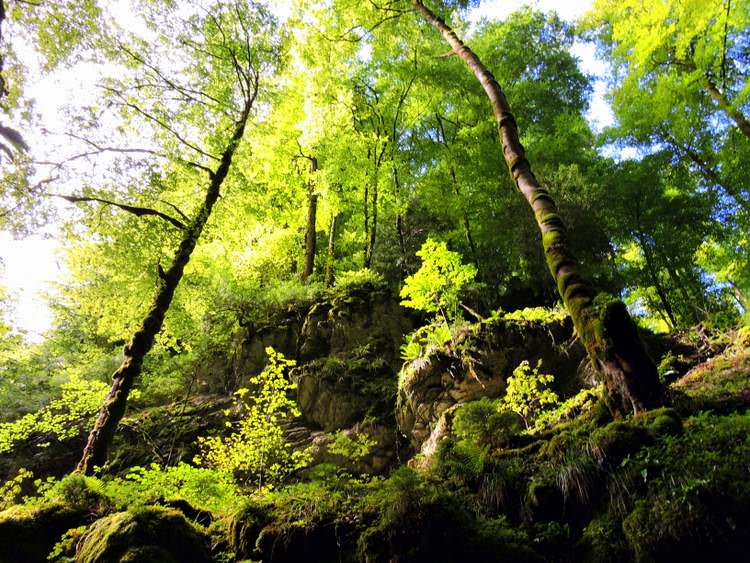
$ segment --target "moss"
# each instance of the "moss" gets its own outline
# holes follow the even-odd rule
[[[695,367],[672,385],[673,390],[683,393],[686,397],[686,410],[696,412],[700,410],[710,409],[726,411],[750,405],[750,352],[737,352],[732,347],[723,354],[713,358]]]
[[[546,522],[554,520],[563,521],[564,501],[562,493],[556,484],[543,475],[539,475],[530,482],[527,492],[527,509],[532,520],[538,522]]]
[[[575,559],[581,563],[610,563],[616,561],[620,563],[626,563],[633,559],[622,531],[620,522],[605,516],[600,518],[592,520],[585,528],[580,539],[574,547]]]
[[[652,436],[645,428],[620,421],[615,421],[602,428],[597,430],[592,434],[590,445],[592,453],[600,464],[606,463],[611,466],[616,466],[628,456],[636,453],[643,447],[652,443]]]
[[[724,494],[705,494],[692,497],[689,502],[679,502],[666,493],[638,501],[634,509],[622,522],[624,533],[634,553],[636,562],[656,562],[670,560],[679,561],[684,563],[713,561],[736,561],[745,560],[747,553],[748,506]]]
[[[678,413],[673,408],[665,408],[656,409],[639,414],[632,419],[632,424],[646,428],[654,437],[659,438],[666,436],[676,436],[682,433],[683,429],[682,420]]]
[[[67,530],[81,526],[89,522],[89,512],[83,508],[66,506],[62,504],[53,504],[37,508],[25,507],[15,507],[0,513],[0,563],[27,563],[44,561],[57,541]]]
[[[257,555],[256,548],[256,543],[262,530],[272,519],[268,506],[250,502],[233,515],[230,522],[228,535],[230,546],[238,556],[250,558]]]
[[[207,548],[208,539],[204,532],[187,522],[177,510],[150,507],[133,511],[117,513],[95,522],[82,540],[77,555],[77,563],[115,563],[124,559],[132,561],[159,561],[163,560],[190,561],[198,563],[210,561]],[[143,558],[155,554],[163,554],[161,559],[151,559]]]

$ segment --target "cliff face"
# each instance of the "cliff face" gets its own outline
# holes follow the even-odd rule
[[[500,317],[465,328],[442,348],[433,349],[402,366],[396,412],[396,418],[400,432],[407,437],[414,451],[424,453],[434,449],[441,426],[440,421],[443,414],[454,406],[484,397],[495,398],[504,394],[507,379],[524,359],[534,366],[540,361],[544,372],[554,374],[556,391],[564,398],[573,394],[583,386],[583,376],[579,372],[586,354],[582,346],[574,340],[572,324],[568,317],[534,321],[514,320]]]

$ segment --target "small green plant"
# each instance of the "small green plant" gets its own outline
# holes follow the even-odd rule
[[[420,250],[416,253],[422,260],[422,265],[416,273],[406,278],[405,283],[401,291],[402,305],[429,313],[439,313],[447,323],[459,317],[459,296],[463,288],[475,278],[477,271],[474,265],[462,263],[462,259],[459,253],[449,251],[445,242],[438,242],[428,238]]]
[[[368,456],[377,442],[369,437],[366,433],[358,433],[351,435],[339,430],[333,437],[333,441],[327,448],[329,453],[341,456],[348,460],[355,461],[359,461]]]
[[[201,451],[195,462],[231,474],[241,484],[255,483],[258,489],[270,489],[281,482],[286,476],[309,464],[308,452],[294,451],[286,440],[281,423],[286,419],[300,414],[295,402],[286,394],[297,386],[285,379],[285,371],[296,363],[268,346],[266,353],[269,359],[266,368],[258,375],[249,380],[255,391],[245,388],[237,390],[238,406],[242,413],[241,419],[235,423],[227,421],[227,426],[234,429],[229,436],[223,437],[218,436],[199,438]]]
[[[487,397],[465,403],[457,412],[453,420],[453,431],[458,438],[466,440],[473,440],[482,446],[489,445],[496,448],[504,446],[513,434],[520,432],[520,425],[518,419],[513,413],[501,408],[501,402]]]
[[[442,349],[453,338],[450,326],[444,320],[438,320],[420,328],[405,337],[405,341],[401,348],[401,356],[403,360],[410,362],[417,359],[423,355],[437,349]]]
[[[513,372],[512,376],[508,378],[508,384],[505,397],[500,408],[514,412],[521,417],[527,429],[539,413],[546,408],[556,405],[559,400],[557,394],[548,387],[554,380],[554,376],[550,374],[539,373],[542,363],[540,359],[536,367],[532,368],[527,360],[523,360]]]
[[[75,547],[88,529],[88,526],[83,525],[78,527],[69,529],[64,533],[59,541],[54,545],[52,550],[47,557],[47,561],[75,561],[71,558],[61,558],[65,555],[75,555]]]
[[[387,283],[384,277],[380,274],[368,268],[364,268],[359,270],[342,272],[337,275],[333,290],[334,295],[343,296],[347,295],[355,291],[364,289],[373,290],[381,290],[387,288]]]
[[[33,473],[25,468],[20,468],[14,477],[0,484],[0,511],[4,510],[18,503],[22,499],[24,489],[28,483],[33,479]]]

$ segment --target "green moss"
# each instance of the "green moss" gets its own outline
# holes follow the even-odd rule
[[[664,408],[656,409],[639,414],[632,419],[632,424],[646,428],[654,437],[659,438],[666,436],[676,436],[682,433],[683,427],[681,417],[673,408]]]
[[[207,547],[208,539],[204,532],[187,522],[181,513],[175,510],[150,507],[137,510],[113,514],[94,523],[81,542],[77,556],[77,563],[115,563],[129,557],[131,561],[145,561],[170,560],[178,561],[209,562]],[[139,558],[161,553],[162,559]]]
[[[545,475],[541,474],[536,476],[529,484],[527,492],[527,508],[533,521],[546,522],[554,520],[561,521],[563,517],[564,503],[563,495],[557,484]]]
[[[0,562],[15,563],[34,563],[45,560],[55,544],[67,530],[78,527],[88,522],[89,515],[86,509],[69,507],[61,504],[52,504],[36,508],[19,506],[0,513]]]
[[[590,445],[592,453],[600,464],[606,463],[611,466],[616,466],[628,456],[634,454],[653,441],[649,432],[644,428],[620,421],[615,421],[597,430],[592,434]]]
[[[258,555],[256,551],[256,543],[260,535],[262,530],[271,521],[270,506],[250,502],[234,514],[231,519],[228,534],[230,546],[238,556],[251,558]]]
[[[633,559],[623,534],[620,522],[614,519],[605,516],[591,521],[585,528],[580,539],[575,546],[575,560],[584,563],[610,563],[615,562],[624,563]]]

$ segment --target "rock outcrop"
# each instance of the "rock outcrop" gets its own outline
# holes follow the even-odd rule
[[[500,318],[477,324],[462,331],[441,349],[434,349],[404,365],[400,377],[396,414],[399,431],[409,440],[414,452],[420,452],[426,443],[433,450],[439,437],[430,435],[442,428],[441,416],[454,405],[485,397],[498,397],[505,391],[507,378],[524,359],[535,365],[541,359],[543,372],[554,374],[556,391],[564,397],[576,392],[582,385],[579,369],[585,357],[585,352],[580,344],[573,341],[573,327],[568,317],[546,321],[532,321],[514,320]]]

